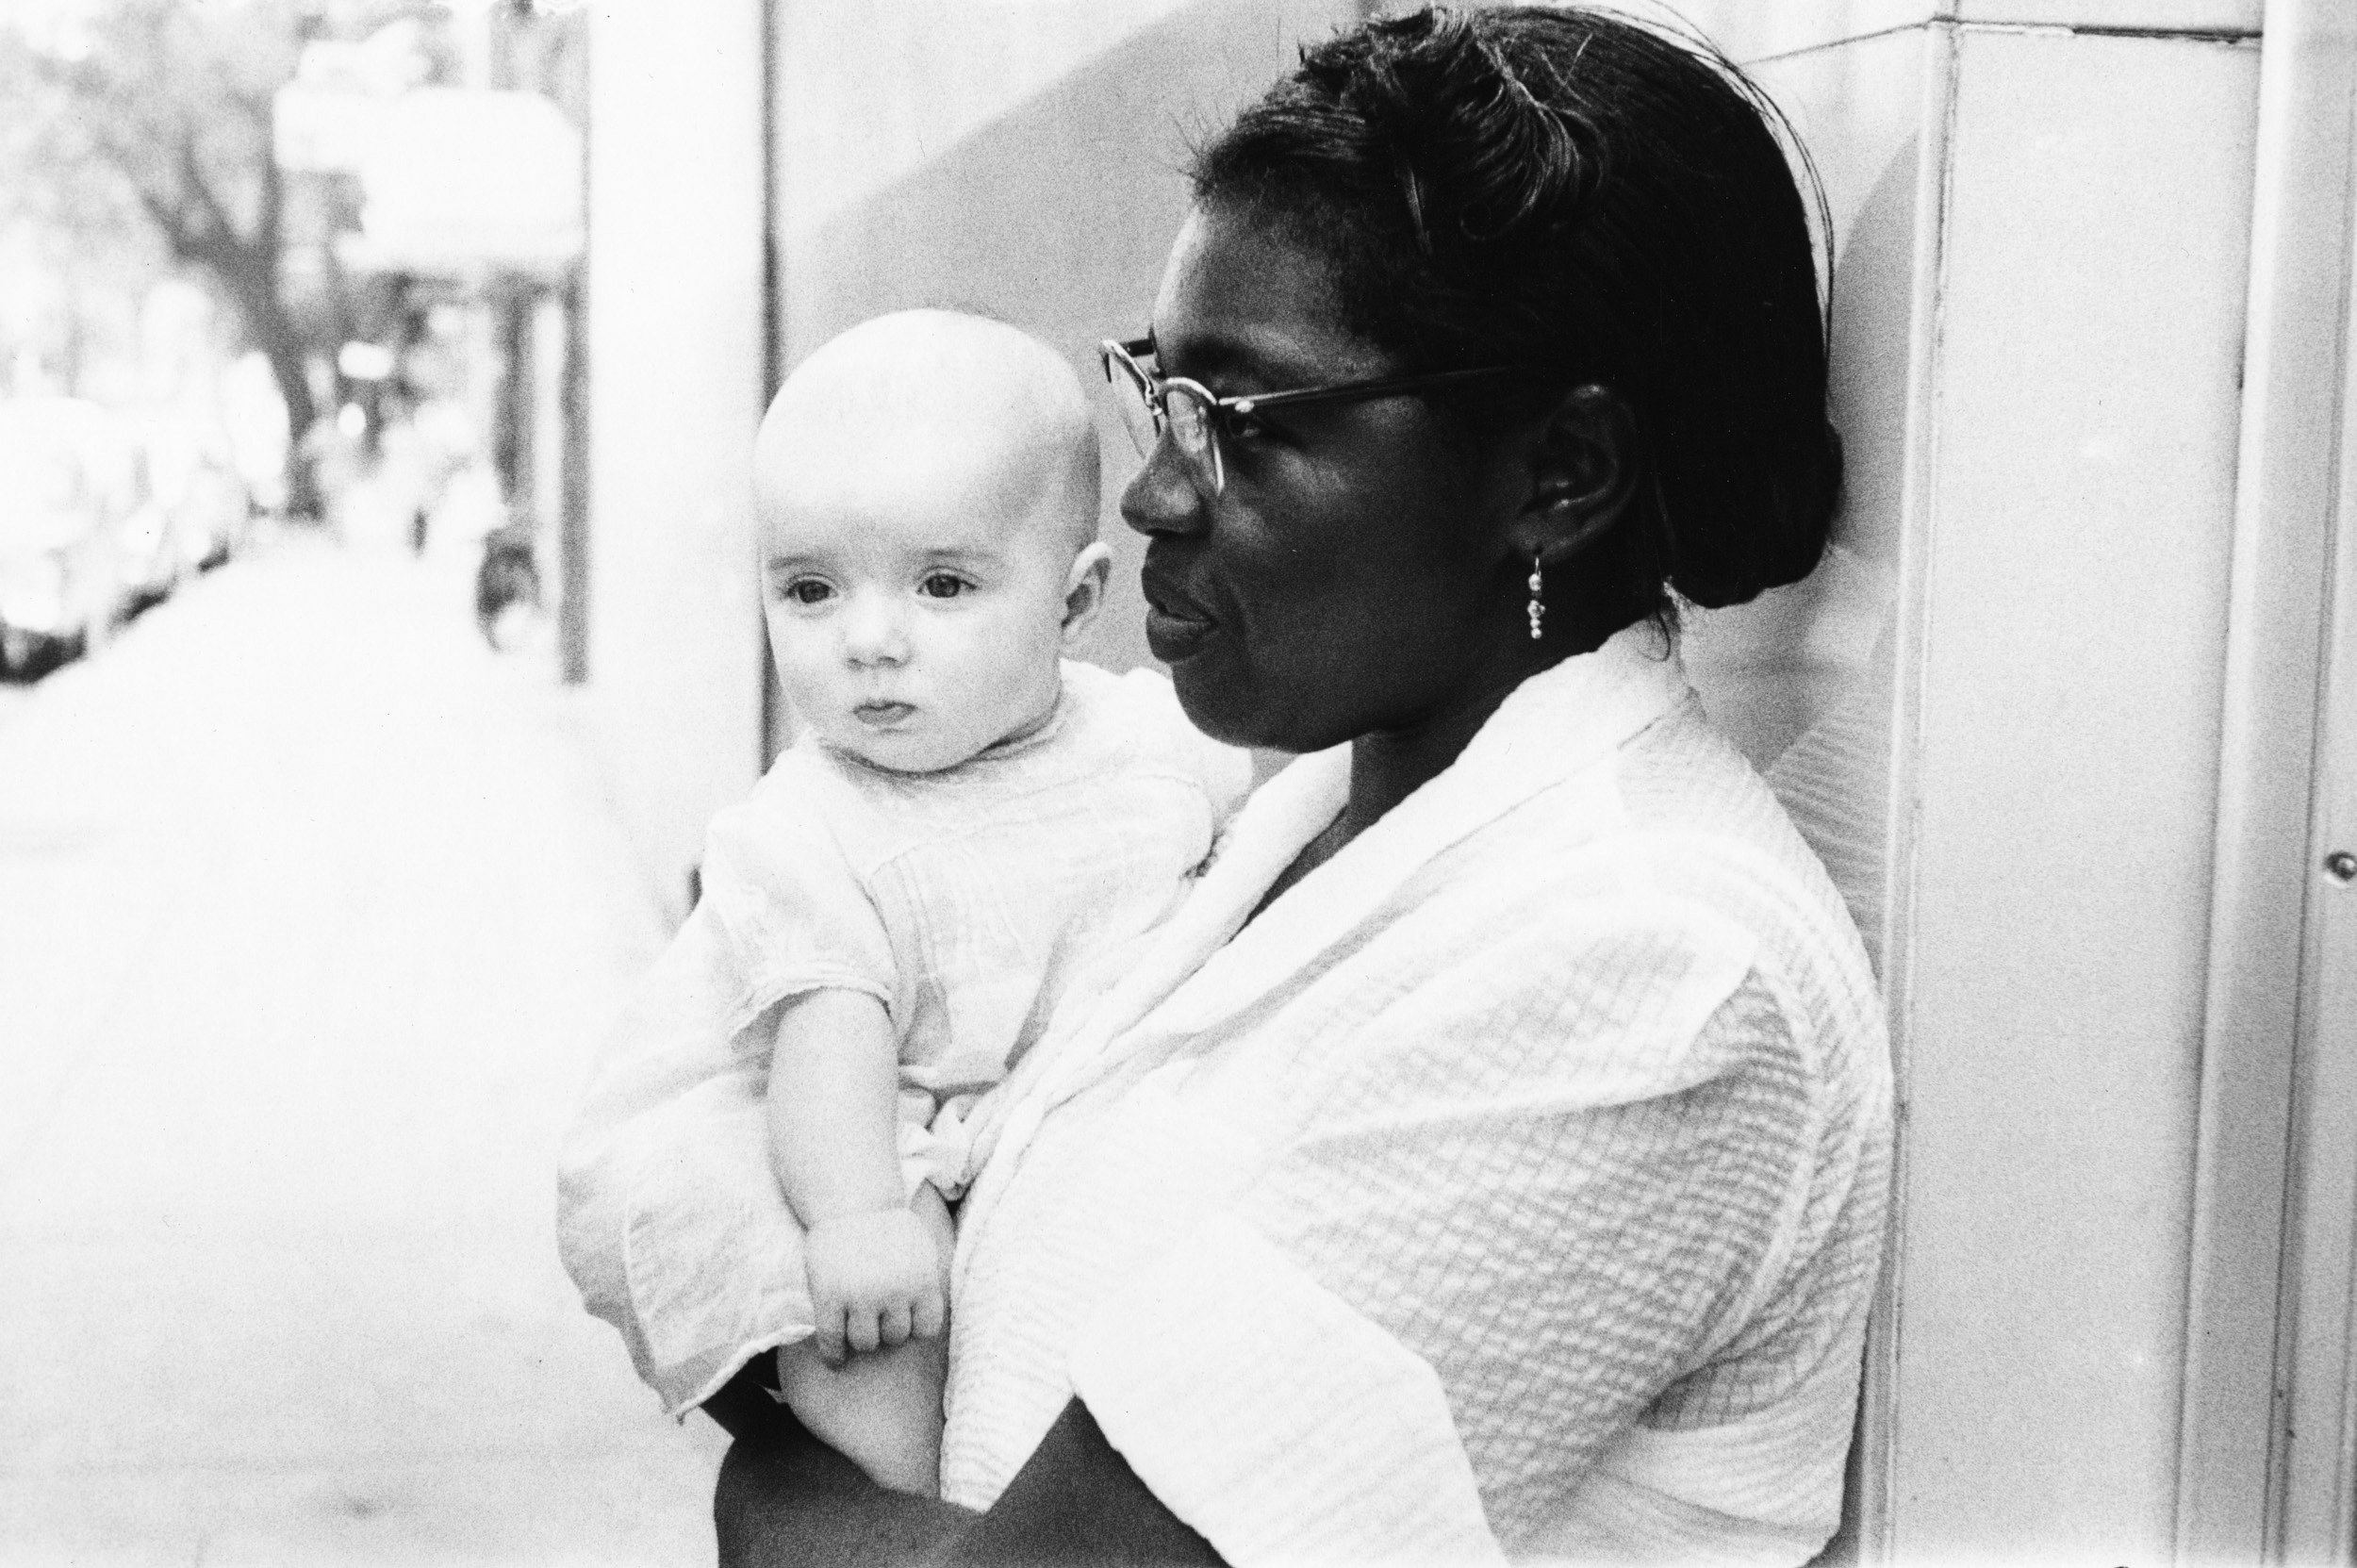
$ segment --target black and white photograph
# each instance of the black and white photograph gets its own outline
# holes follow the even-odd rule
[[[868,1568],[1545,1564],[1845,1568],[2357,1568],[2357,5],[2302,0],[0,0],[0,1568]]]

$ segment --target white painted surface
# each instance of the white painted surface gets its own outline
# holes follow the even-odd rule
[[[2357,853],[2357,393],[2345,341],[2337,501],[2310,831],[2305,836],[2306,865],[2290,1197],[2288,1295],[2282,1372],[2287,1395],[2275,1456],[2283,1510],[2278,1544],[2284,1560],[2349,1562],[2357,1551],[2357,1307],[2350,1295],[2357,1256],[2357,883],[2330,873],[2328,856]]]
[[[1934,486],[1924,521],[1920,734],[1914,766],[1910,972],[1904,981],[1908,1147],[1900,1270],[1892,1543],[1902,1557],[1955,1551],[2157,1560],[2171,1548],[2183,1314],[2257,74],[2256,49],[2191,41],[1967,31],[1958,36],[1942,276]]]
[[[635,831],[659,895],[677,911],[711,814],[749,790],[758,767],[762,650],[750,553],[749,468],[751,437],[762,410],[761,0],[711,0],[693,8],[691,25],[667,8],[612,3],[592,12],[588,289],[591,553],[589,685],[617,794]]]
[[[1803,50],[1823,48],[1893,29],[1933,23],[2157,32],[2257,32],[2265,0],[1640,0],[1637,8],[1668,8],[1692,21],[1739,61],[1757,61]]]
[[[1641,0],[1632,10],[1666,9],[1689,21],[1739,62],[1758,63],[1806,51],[1821,50],[1908,27],[1919,27],[1948,9],[1940,0]]]
[[[1887,32],[1936,24],[2018,27],[2060,27],[2118,32],[2258,32],[2266,0],[1625,0],[1620,8],[1699,29],[1737,60],[1754,65],[1801,53],[1826,50]],[[1386,9],[1407,8],[1404,1]]]
[[[2357,83],[2357,16],[2344,0],[2277,0],[2263,58],[2254,226],[2202,1069],[2202,1096],[2178,1507],[2180,1553],[2194,1560],[2255,1560],[2280,1530],[2284,1499],[2270,1484],[2270,1461],[2285,1460],[2286,1428],[2336,1449],[2337,1416],[2280,1400],[2276,1333],[2285,1251],[2285,1200],[2303,975],[2323,972],[2297,939],[2320,852],[2311,850],[2312,776],[2288,761],[2317,754],[2322,644],[2330,593],[2347,342],[2343,307],[2350,287],[2350,181],[2357,140],[2347,107]],[[2291,1254],[2320,1264],[2327,1299],[2341,1307],[2318,1348],[2330,1363],[2345,1355],[2347,1274],[2295,1243]],[[2326,1477],[2327,1501],[2290,1500],[2296,1518],[2332,1513],[2339,1477]],[[2322,1214],[2323,1234],[2350,1235],[2350,1216]],[[2340,1388],[2337,1364],[2300,1382]]]
[[[2120,30],[2257,32],[2261,25],[2265,0],[1949,0],[1945,8],[1955,20],[1968,23],[2065,26]]]

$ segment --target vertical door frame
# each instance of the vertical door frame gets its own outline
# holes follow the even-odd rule
[[[2339,425],[2337,504],[2323,579],[2328,590],[2304,883],[2304,917],[2297,933],[2299,973],[2289,1183],[2277,1363],[2283,1413],[2271,1451],[2271,1493],[2282,1500],[2270,1545],[2285,1561],[2357,1561],[2357,530],[2347,520],[2357,514],[2357,352],[2351,352],[2351,324],[2357,322],[2357,294],[2351,295],[2341,322],[2345,371]],[[2344,23],[2340,58],[2357,56],[2357,25]]]
[[[1910,1078],[1908,1051],[1915,966],[1916,824],[1928,608],[1928,538],[1937,458],[1940,312],[1951,190],[1951,138],[1956,89],[1956,40],[1953,23],[1936,19],[1924,26],[1908,327],[1909,342],[1898,578],[1889,773],[1886,804],[1889,854],[1880,949],[1898,1106],[1893,1140],[1890,1209],[1882,1275],[1869,1325],[1858,1422],[1849,1466],[1843,1533],[1854,1531],[1856,1560],[1865,1564],[1889,1564],[1897,1552],[1900,1461],[1897,1407],[1904,1305],[1904,1276],[1909,1145],[1905,1112]]]
[[[762,254],[763,413],[783,384],[788,346],[784,341],[782,228],[785,221],[781,193],[783,157],[780,143],[783,132],[779,99],[783,75],[779,57],[783,33],[780,13],[793,0],[763,0],[761,20]],[[757,771],[766,772],[791,739],[790,727],[764,619],[752,641],[760,662],[757,680],[761,710],[755,729]]]
[[[2259,138],[2204,1030],[2179,1462],[2177,1545],[2181,1560],[2349,1558],[2350,1322],[2348,1295],[2357,1197],[2357,1059],[2332,1062],[2314,1008],[2316,822],[2335,532],[2349,503],[2348,387],[2352,175],[2357,175],[2357,23],[2341,0],[2267,0],[2263,45]]]

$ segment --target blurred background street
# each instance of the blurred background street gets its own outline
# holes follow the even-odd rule
[[[554,1253],[553,1164],[602,1029],[679,915],[687,881],[638,841],[585,685],[586,359],[581,345],[587,14],[573,0],[8,0],[0,6],[0,1564],[708,1562],[717,1428],[666,1422],[610,1329],[585,1315]],[[751,743],[717,788],[736,789],[756,761]]]
[[[400,540],[338,545],[308,532],[268,537],[118,633],[104,653],[0,694],[0,1561],[17,1563],[692,1562],[710,1560],[709,1485],[717,1430],[664,1421],[607,1329],[582,1314],[552,1242],[553,1153],[600,1030],[663,929],[545,648],[495,653],[471,624],[465,566],[413,558]]]

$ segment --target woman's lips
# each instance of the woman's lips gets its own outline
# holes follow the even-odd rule
[[[1155,656],[1165,663],[1176,663],[1199,651],[1214,633],[1217,622],[1189,602],[1149,586],[1145,593],[1148,603],[1146,628],[1147,642]]]
[[[1146,639],[1154,656],[1165,663],[1176,663],[1198,652],[1213,632],[1214,624],[1209,620],[1149,606],[1146,620]]]

